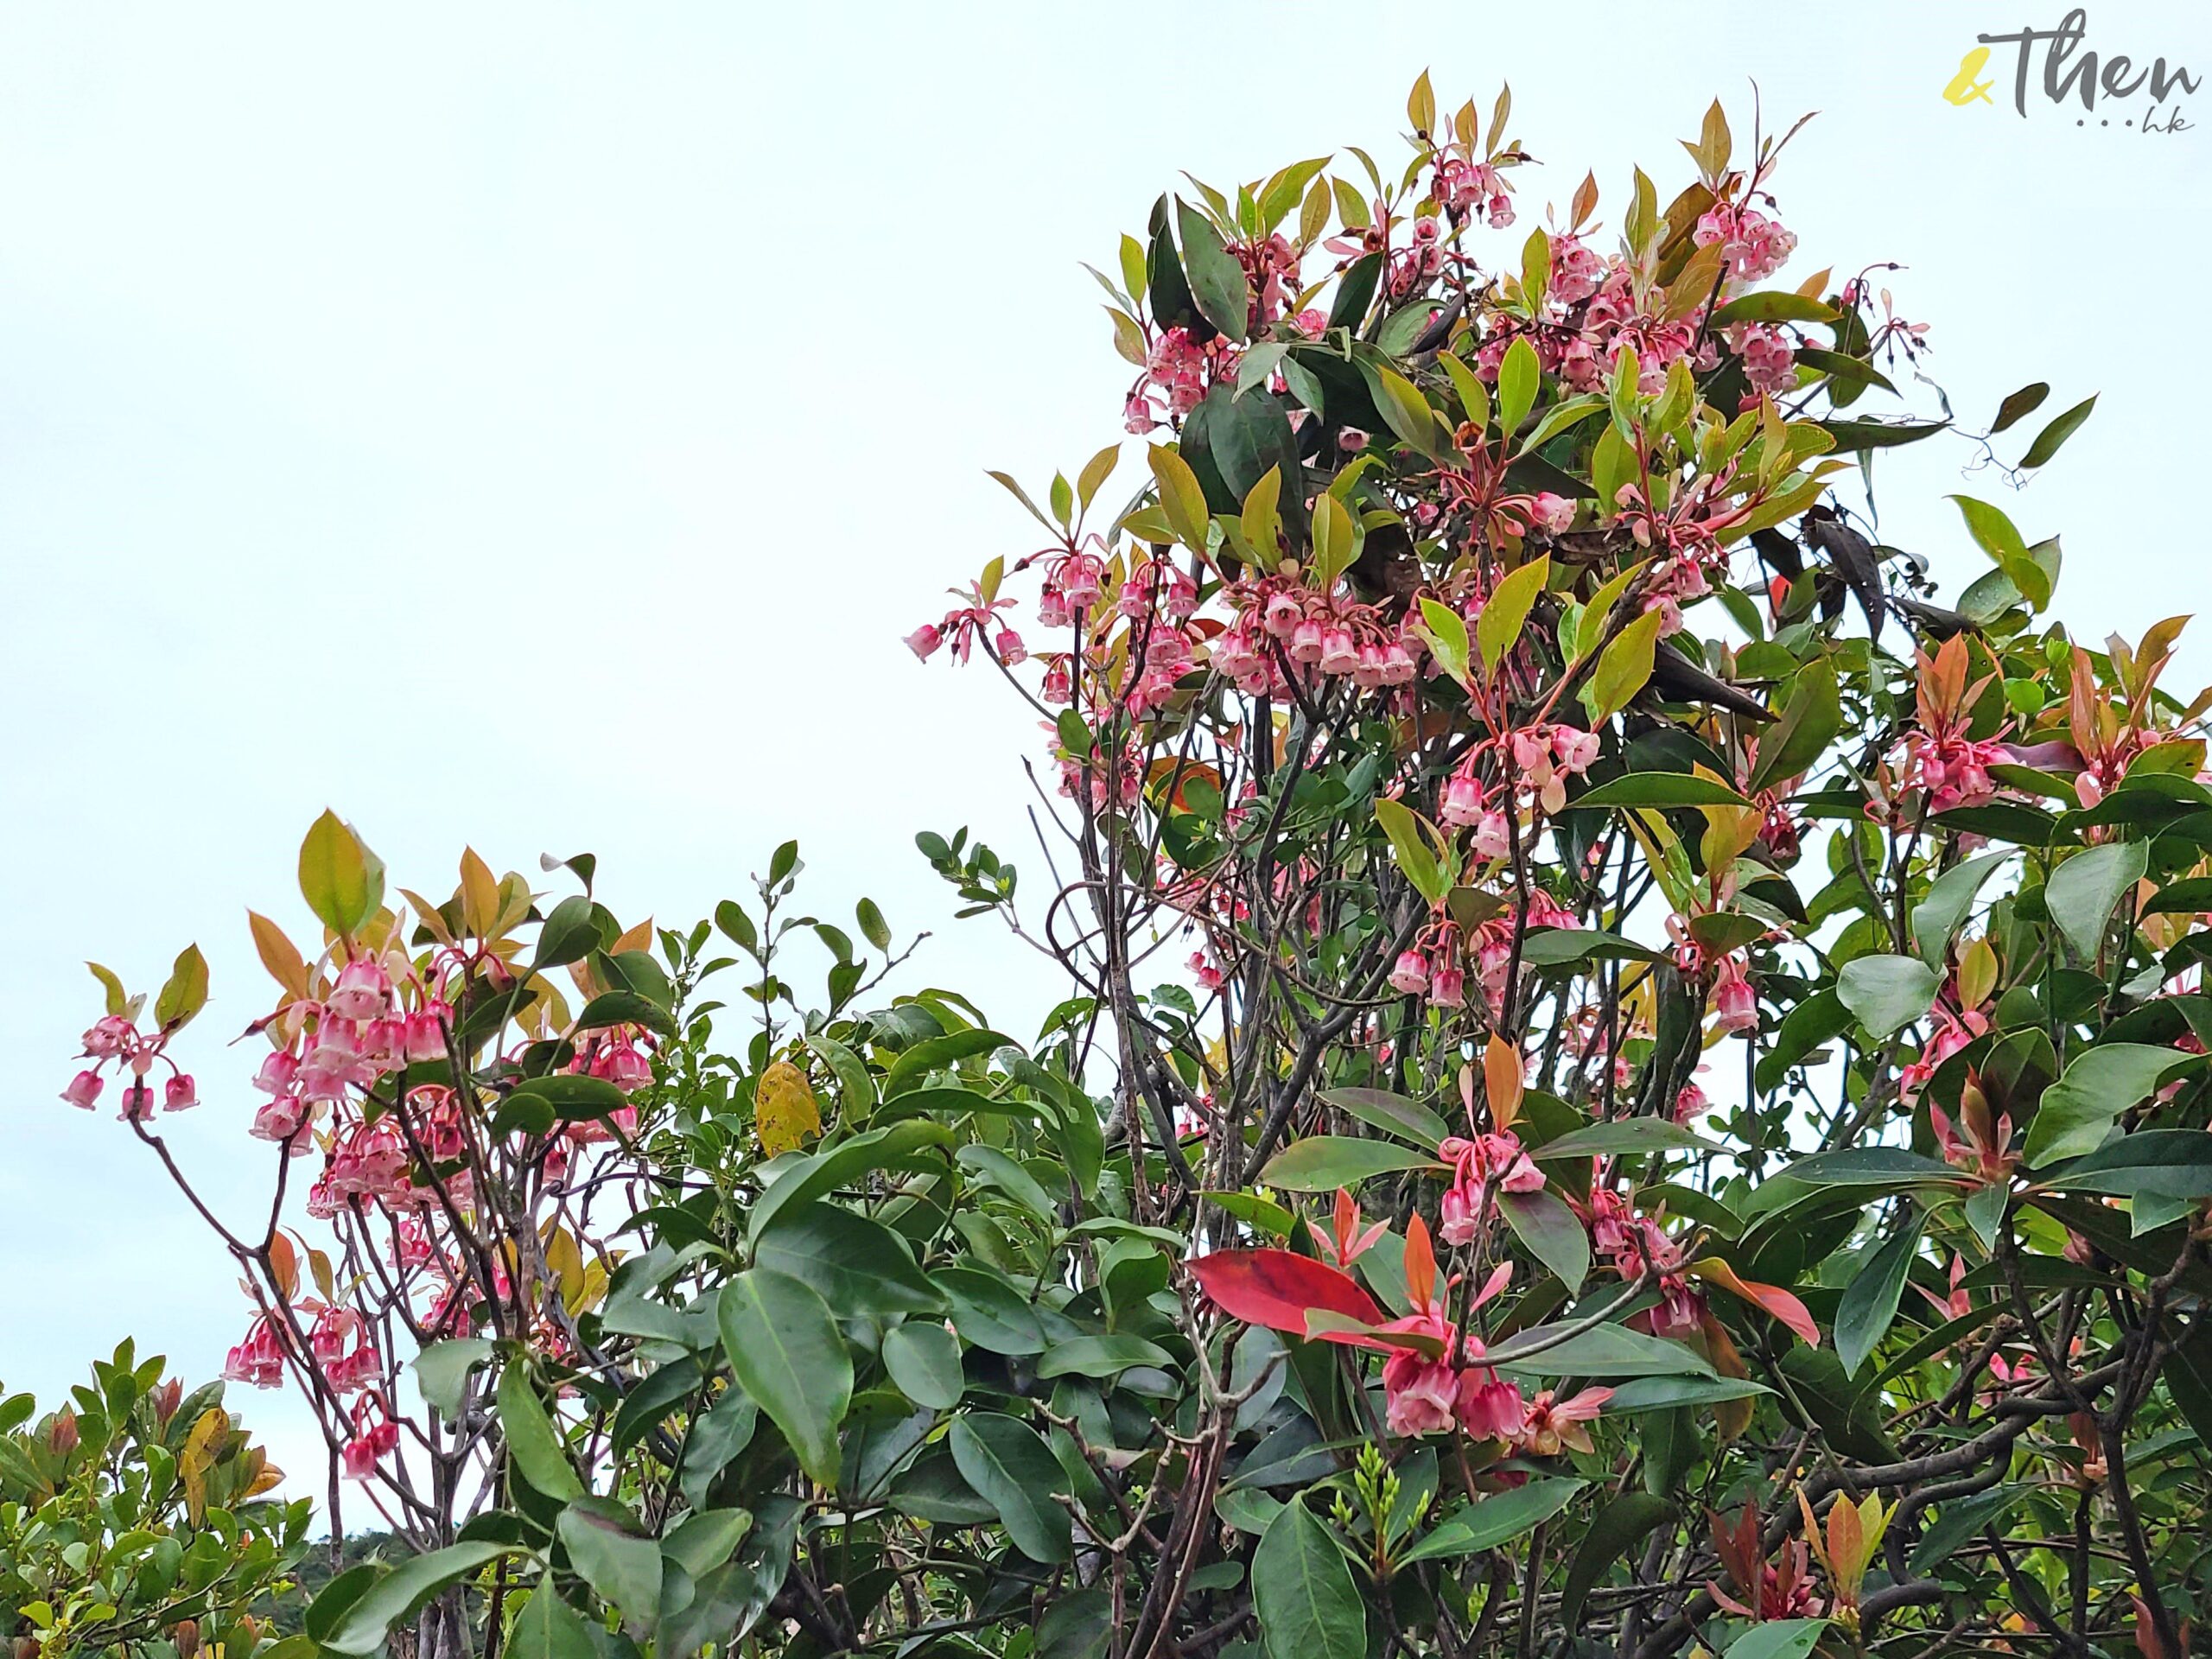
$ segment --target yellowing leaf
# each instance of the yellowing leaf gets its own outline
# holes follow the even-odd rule
[[[1204,553],[1207,549],[1210,517],[1204,493],[1191,467],[1177,452],[1164,446],[1153,446],[1149,451],[1150,464],[1156,481],[1160,505],[1178,538],[1196,552]]]
[[[178,1458],[178,1473],[186,1489],[188,1516],[196,1527],[204,1520],[206,1509],[205,1475],[217,1456],[219,1440],[230,1429],[228,1416],[219,1408],[209,1408],[194,1421]]]
[[[491,935],[500,909],[498,880],[484,860],[471,849],[464,849],[460,868],[464,925],[468,933],[480,938]]]
[[[772,1157],[794,1149],[820,1132],[821,1123],[817,1102],[804,1073],[789,1061],[777,1061],[765,1071],[754,1091],[756,1128],[763,1152]]]
[[[281,928],[267,917],[249,910],[250,928],[260,962],[289,996],[296,1000],[304,999],[308,994],[308,969],[301,952]]]

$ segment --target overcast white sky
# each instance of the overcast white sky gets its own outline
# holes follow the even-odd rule
[[[1817,108],[1776,185],[1801,251],[1789,274],[1894,258],[1899,308],[1934,324],[1935,369],[1971,422],[2025,380],[2052,382],[2051,413],[2101,390],[2099,414],[2023,497],[1959,474],[1966,445],[1931,443],[1883,467],[1884,529],[1960,585],[1984,567],[1941,495],[1961,487],[2001,499],[2031,538],[2065,531],[2064,613],[2094,635],[2193,607],[2203,586],[2202,335],[2212,92],[2183,102],[2206,131],[2161,136],[2041,105],[2016,118],[2001,51],[1996,104],[1953,107],[1940,97],[1976,31],[2055,24],[2063,6],[1886,0],[1819,16],[1791,4],[1046,6],[60,6],[3,3],[0,24],[0,1379],[51,1395],[126,1332],[204,1378],[244,1324],[221,1255],[119,1124],[56,1100],[97,998],[86,956],[150,987],[188,939],[211,958],[217,1000],[187,1045],[207,1103],[175,1136],[213,1189],[243,1201],[266,1176],[266,1148],[247,1140],[249,1055],[219,1045],[267,1001],[243,923],[249,903],[306,933],[290,872],[302,830],[327,804],[355,821],[406,885],[444,893],[464,842],[504,868],[590,849],[618,912],[692,918],[797,835],[825,912],[872,893],[899,926],[940,928],[922,964],[1025,1032],[1057,993],[981,922],[955,925],[910,836],[966,823],[1018,854],[1031,726],[983,677],[918,667],[897,640],[995,553],[1028,551],[1024,519],[982,469],[1040,480],[1116,436],[1123,379],[1087,275],[1182,168],[1224,183],[1350,142],[1396,159],[1406,86],[1425,65],[1447,105],[1513,83],[1518,131],[1547,168],[1521,175],[1525,224],[1595,167],[1611,226],[1632,160],[1673,193],[1690,166],[1675,146],[1719,92],[1746,132],[1752,78],[1772,121]],[[2088,47],[2212,68],[2212,14],[2196,5],[2093,4]],[[314,1443],[289,1400],[234,1399],[313,1487]],[[2211,622],[2176,671],[2192,686],[2212,672]]]

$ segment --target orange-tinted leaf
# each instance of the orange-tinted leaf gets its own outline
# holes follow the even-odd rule
[[[1740,1279],[1726,1263],[1717,1258],[1707,1257],[1688,1264],[1688,1273],[1721,1286],[1740,1298],[1759,1306],[1815,1348],[1821,1342],[1819,1329],[1801,1300],[1780,1287]]]

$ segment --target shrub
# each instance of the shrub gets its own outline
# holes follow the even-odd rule
[[[992,563],[912,648],[992,661],[1047,716],[1064,797],[1045,850],[1065,876],[1034,910],[1010,862],[963,833],[919,842],[964,902],[1046,953],[1070,995],[1028,1042],[944,991],[864,1002],[893,956],[873,905],[845,931],[792,913],[795,849],[709,928],[624,931],[585,891],[555,903],[469,858],[453,899],[383,906],[380,866],[334,817],[309,835],[302,887],[326,929],[312,961],[256,920],[282,998],[264,1133],[319,1164],[335,1253],[226,1232],[262,1304],[241,1367],[297,1380],[423,1556],[340,1574],[309,1610],[309,1635],[334,1653],[370,1653],[414,1617],[425,1652],[471,1645],[461,1584],[477,1587],[486,1643],[527,1655],[724,1651],[1287,1656],[1850,1651],[1887,1641],[2181,1655],[2203,1589],[2202,1435],[2212,1423],[2202,939],[2212,821],[2200,715],[2158,688],[2180,622],[2091,652],[2047,618],[2060,552],[1979,497],[1957,501],[1992,569],[1948,606],[1840,493],[1878,452],[1955,424],[1853,412],[1927,349],[1865,276],[1772,283],[1795,247],[1770,192],[1782,142],[1758,135],[1743,160],[1716,105],[1671,201],[1639,170],[1604,251],[1594,180],[1518,245],[1508,102],[1440,119],[1424,76],[1403,170],[1316,161],[1156,208],[1105,284],[1148,477],[1118,515],[1093,515],[1118,448],[1039,493],[1039,545]],[[205,987],[189,951],[144,1026],[119,987],[87,1047],[138,1079],[124,1113],[156,1148],[147,1084]],[[825,997],[804,1007],[786,942],[809,931],[830,953]],[[744,963],[745,1039],[701,988]],[[2088,405],[2044,424],[2017,471],[2049,462]],[[2029,387],[1976,437],[1987,454],[2043,397]],[[411,1346],[428,1411],[400,1409],[397,1364]],[[1037,636],[1012,619],[1033,581]]]
[[[138,1363],[128,1341],[57,1409],[41,1416],[29,1394],[0,1396],[0,1605],[17,1656],[143,1656],[145,1659],[188,1659],[200,1649],[242,1656],[264,1650],[273,1596],[302,1553],[310,1504],[268,1497],[282,1476],[225,1410],[219,1382],[187,1391],[158,1356]]]

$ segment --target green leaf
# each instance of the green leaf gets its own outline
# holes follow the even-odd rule
[[[1714,310],[1709,321],[1715,328],[1740,321],[1834,323],[1839,316],[1834,308],[1821,301],[1787,291],[1768,291],[1745,295]]]
[[[573,1567],[603,1599],[618,1609],[632,1627],[649,1631],[658,1620],[663,1580],[663,1556],[656,1541],[629,1530],[629,1515],[618,1505],[601,1500],[587,1500],[563,1510],[556,1525],[556,1536],[567,1549]]]
[[[845,1315],[937,1312],[944,1308],[944,1297],[916,1263],[906,1240],[880,1222],[836,1205],[815,1201],[784,1208],[755,1243],[753,1262],[809,1285],[832,1307]]]
[[[1634,1377],[1675,1375],[1712,1376],[1712,1368],[1701,1356],[1686,1345],[1611,1324],[1602,1324],[1563,1338],[1549,1327],[1539,1325],[1491,1345],[1489,1358],[1497,1367],[1541,1376]]]
[[[1415,1150],[1358,1137],[1320,1135],[1297,1141],[1277,1154],[1261,1173],[1262,1184],[1301,1192],[1319,1192],[1355,1185],[1375,1176],[1411,1169],[1442,1167],[1431,1157]]]
[[[1497,1198],[1498,1206],[1516,1236],[1544,1266],[1556,1274],[1572,1294],[1579,1294],[1591,1263],[1588,1238],[1581,1224],[1562,1199],[1545,1189],[1525,1192],[1503,1192]]]
[[[1051,1195],[1009,1155],[995,1147],[975,1144],[960,1147],[956,1154],[957,1163],[971,1173],[981,1184],[996,1188],[1038,1218],[1048,1224],[1053,1220],[1057,1207]]]
[[[607,1079],[578,1073],[556,1073],[526,1079],[517,1085],[508,1098],[507,1105],[518,1101],[541,1103],[556,1120],[572,1122],[602,1119],[629,1103],[625,1092]]]
[[[1597,1123],[1560,1135],[1531,1148],[1531,1156],[1539,1161],[1681,1150],[1707,1152],[1724,1150],[1720,1143],[1700,1135],[1666,1119],[1646,1116]]]
[[[596,1659],[597,1651],[584,1618],[563,1601],[547,1575],[537,1580],[523,1611],[516,1619],[505,1652],[514,1659]]]
[[[703,1387],[705,1378],[697,1358],[686,1353],[662,1365],[636,1384],[623,1398],[610,1429],[610,1441],[617,1456],[641,1440],[691,1395]]]
[[[1922,959],[1933,966],[1943,966],[1952,940],[1963,924],[1982,885],[2013,853],[2001,849],[1965,861],[1938,877],[1931,885],[1926,896],[1913,910],[1910,919],[1915,947]]]
[[[1035,1659],[1109,1659],[1115,1631],[1113,1599],[1103,1590],[1094,1586],[1070,1591],[1050,1599],[1050,1605],[1036,1626]]]
[[[1810,1185],[1857,1186],[1877,1188],[1915,1186],[1934,1181],[1955,1181],[1959,1173],[1942,1161],[1899,1147],[1866,1147],[1817,1154],[1789,1164],[1783,1172],[1789,1179]]]
[[[533,964],[534,971],[542,972],[580,961],[603,945],[592,901],[587,895],[576,894],[562,899],[547,916],[538,935]]]
[[[205,1006],[208,999],[209,976],[208,966],[196,944],[188,945],[175,959],[171,974],[157,995],[154,1012],[157,1026],[163,1031],[173,1031],[192,1020]]]
[[[721,1291],[716,1313],[726,1355],[739,1382],[783,1432],[806,1473],[825,1489],[836,1487],[840,1463],[837,1432],[849,1403],[853,1382],[851,1357],[829,1306],[811,1287],[783,1273],[757,1267],[736,1275]]]
[[[575,1022],[578,1029],[596,1029],[626,1024],[640,1024],[664,1036],[674,1036],[675,1028],[668,1011],[652,999],[636,989],[612,989],[592,998],[580,1013]]]
[[[958,1340],[938,1322],[912,1319],[893,1329],[885,1337],[882,1351],[885,1364],[893,1383],[916,1405],[948,1411],[958,1403],[965,1387]]]
[[[310,827],[299,851],[298,874],[302,893],[312,912],[335,933],[347,937],[372,914],[381,899],[381,864],[377,865],[377,878],[372,881],[371,856],[353,830],[327,808]]]
[[[420,1351],[413,1363],[420,1391],[425,1402],[449,1421],[458,1417],[467,1373],[491,1356],[494,1345],[486,1338],[467,1338],[440,1341]]]
[[[1948,428],[1949,422],[1885,422],[1872,420],[1823,420],[1815,423],[1833,438],[1838,451],[1858,451],[1889,448],[1920,441]]]
[[[784,1169],[755,1202],[747,1220],[749,1237],[757,1240],[785,1206],[817,1198],[867,1173],[879,1169],[945,1167],[941,1151],[951,1144],[951,1133],[941,1124],[916,1117],[853,1136]]]
[[[669,1534],[663,1545],[664,1553],[696,1580],[725,1564],[752,1528],[754,1516],[745,1508],[724,1508],[692,1512]]]
[[[1803,773],[1819,761],[1842,726],[1839,686],[1833,664],[1824,656],[1807,664],[1795,676],[1787,703],[1772,734],[1759,740],[1758,764],[1750,784],[1755,792]]]
[[[2050,601],[2051,586],[2048,575],[2031,556],[2022,536],[2007,515],[1993,505],[1961,493],[1949,497],[1957,504],[1971,535],[2024,597],[2038,608]]]
[[[1714,779],[1664,772],[1630,772],[1595,787],[1569,804],[1572,810],[1609,808],[1668,808],[1717,805],[1746,808],[1752,804],[1737,791]]]
[[[1513,438],[1534,403],[1541,380],[1541,362],[1535,351],[1525,335],[1515,338],[1503,355],[1497,380],[1498,425],[1510,442]]]
[[[1644,1492],[1627,1492],[1610,1502],[1594,1516],[1570,1567],[1558,1612],[1562,1628],[1576,1630],[1587,1595],[1611,1567],[1674,1513],[1670,1503]]]
[[[2029,1166],[2036,1168],[2094,1151],[2106,1138],[2122,1114],[2156,1091],[2172,1073],[2195,1065],[2198,1057],[2169,1047],[2142,1044],[2108,1043],[2084,1050],[2068,1064],[2060,1078],[2044,1091],[2028,1128],[2022,1155]]]
[[[2034,469],[2046,465],[2067,440],[2086,422],[2096,404],[2097,396],[2093,396],[2057,416],[2041,429],[2019,464],[2022,469]]]
[[[325,1650],[346,1656],[369,1656],[381,1650],[392,1627],[404,1622],[435,1593],[502,1555],[515,1553],[510,1545],[467,1541],[406,1559],[358,1596],[321,1643]]]
[[[572,1467],[561,1437],[531,1383],[525,1366],[519,1360],[509,1363],[501,1372],[495,1391],[496,1408],[512,1464],[531,1488],[565,1503],[582,1497],[585,1490]]]
[[[1387,1090],[1357,1088],[1349,1088],[1326,1091],[1322,1097],[1325,1103],[1389,1134],[1407,1139],[1433,1152],[1451,1132],[1444,1119],[1420,1103]]]
[[[1806,1659],[1828,1625],[1825,1619],[1801,1618],[1769,1621],[1754,1625],[1749,1632],[1735,1640],[1726,1649],[1724,1659]]]
[[[1639,614],[1616,636],[1599,656],[1582,699],[1594,725],[1602,723],[1623,709],[1649,682],[1653,668],[1658,632],[1663,620],[1662,613],[1656,608]]]
[[[1869,1261],[1862,1266],[1846,1287],[1833,1325],[1836,1350],[1847,1376],[1854,1376],[1860,1365],[1877,1347],[1893,1323],[1909,1270],[1920,1243],[1923,1223],[1918,1212],[1900,1225]]]
[[[1424,835],[1422,817],[1402,802],[1386,798],[1375,801],[1375,815],[1389,841],[1402,872],[1415,889],[1432,906],[1442,902],[1452,884]]]
[[[1935,967],[1916,958],[1893,955],[1856,957],[1840,969],[1836,988],[1841,1001],[1873,1041],[1885,1039],[1929,1013],[1941,983],[1941,976]]]
[[[1464,685],[1469,682],[1469,638],[1465,620],[1458,611],[1433,599],[1424,597],[1420,603],[1422,622],[1421,630],[1440,666],[1453,679]]]
[[[1176,204],[1178,229],[1182,245],[1182,262],[1199,315],[1230,340],[1242,341],[1246,335],[1249,303],[1246,279],[1240,264],[1227,251],[1217,232],[1204,215],[1179,200]]]
[[[2082,957],[2094,959],[2101,946],[2106,928],[2120,900],[2142,879],[2147,865],[2148,842],[2110,842],[2069,856],[2051,874],[2044,890],[2044,903],[2053,920]]]
[[[1173,1363],[1171,1355],[1154,1343],[1127,1334],[1091,1334],[1061,1339],[1052,1344],[1038,1363],[1036,1374],[1040,1380],[1071,1375],[1097,1378],[1111,1377],[1138,1365],[1169,1369]]]
[[[1588,1483],[1579,1478],[1537,1476],[1522,1486],[1476,1502],[1446,1519],[1414,1548],[1398,1557],[1402,1566],[1426,1560],[1453,1558],[1497,1547],[1528,1535],[1538,1525],[1561,1511]]]
[[[1251,1571],[1252,1594],[1268,1659],[1363,1659],[1368,1649],[1364,1608],[1348,1565],[1325,1524],[1299,1501],[1286,1503],[1268,1525],[1254,1553]]]
[[[1014,1546],[1033,1560],[1048,1565],[1067,1560],[1071,1548],[1070,1516],[1052,1494],[1069,1490],[1069,1478],[1043,1439],[1027,1425],[1010,1416],[995,1413],[969,1413],[954,1419],[949,1443],[956,1466],[969,1486],[994,1507]]]
[[[1492,676],[1522,634],[1530,610],[1548,581],[1550,565],[1548,554],[1518,566],[1501,579],[1476,620],[1476,638],[1486,671]]]

